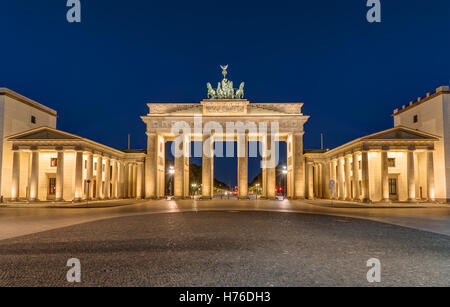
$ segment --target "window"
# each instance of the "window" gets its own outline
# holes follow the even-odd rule
[[[397,195],[397,179],[393,178],[395,179],[389,179],[389,192],[391,196],[393,196]]]
[[[36,117],[35,116],[31,116],[31,122],[32,124],[36,124],[37,120],[36,122]]]
[[[50,167],[57,167],[57,158],[51,158],[50,163]]]
[[[414,123],[417,123],[418,121],[418,115],[414,115],[413,120]]]
[[[358,162],[358,169],[361,170],[362,168],[362,162],[360,159]]]
[[[97,162],[95,162],[94,165],[94,169],[97,170]]]
[[[88,167],[88,162],[86,159],[84,162],[84,168],[87,169]]]
[[[388,167],[396,167],[396,159],[394,158],[388,158]]]

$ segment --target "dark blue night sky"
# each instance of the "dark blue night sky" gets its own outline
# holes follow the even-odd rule
[[[382,24],[369,24],[366,20],[366,0],[278,1],[212,1],[82,0],[82,24],[69,24],[66,20],[66,0],[1,0],[0,13],[1,48],[0,84],[57,110],[60,116],[58,128],[119,148],[127,147],[127,133],[132,134],[132,148],[146,148],[145,128],[139,117],[147,113],[146,102],[198,102],[206,96],[205,83],[221,81],[219,64],[230,64],[229,79],[246,83],[246,98],[255,102],[305,102],[304,113],[312,117],[306,126],[305,148],[320,148],[320,133],[325,133],[325,146],[331,148],[360,136],[392,127],[392,110],[440,86],[450,84],[450,3],[446,0],[382,0]],[[216,176],[229,183],[235,175],[233,161],[219,160],[216,166]],[[258,171],[252,165],[250,177]]]

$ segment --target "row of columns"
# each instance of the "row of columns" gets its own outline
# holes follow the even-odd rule
[[[100,155],[96,155],[97,159],[96,175],[94,178],[94,154],[90,152],[76,151],[75,155],[74,184],[74,200],[79,201],[86,198],[97,199],[143,198],[143,188],[144,166],[144,162],[124,162]],[[33,150],[31,153],[31,159],[29,185],[29,193],[28,200],[33,201],[38,200],[39,188],[39,161],[40,157],[39,150]],[[64,180],[65,158],[65,150],[58,150],[57,155],[55,201],[64,201]],[[12,184],[11,191],[11,199],[14,201],[19,199],[20,181],[20,150],[14,150],[13,155]],[[85,153],[87,155],[86,176],[83,173]],[[87,189],[85,180],[92,180]],[[103,172],[103,165],[105,165],[105,169]],[[95,198],[94,195],[94,189],[95,187]],[[96,184],[94,188],[94,180]]]
[[[164,182],[165,170],[164,153],[161,149],[165,147],[165,139],[161,135],[148,133],[148,151],[146,161],[146,179],[145,177],[146,198],[160,198],[166,196],[159,191],[164,191]],[[303,146],[303,134],[292,134],[288,139],[288,146],[292,153],[288,162],[288,195],[292,198],[305,198],[304,175]],[[190,189],[189,182],[189,163],[190,137],[186,137],[186,139],[180,144],[181,148],[176,149],[182,153],[175,156],[174,167],[174,194],[175,198],[188,198]],[[206,134],[202,136],[203,147],[202,158],[202,197],[206,199],[211,199],[214,195],[214,135]],[[249,134],[238,137],[237,141],[238,157],[238,198],[245,199],[249,197],[248,178]],[[276,197],[276,167],[275,163],[269,163],[272,156],[263,156],[263,162],[268,163],[266,168],[262,167],[262,198],[273,199]],[[271,150],[276,143],[269,134],[261,143],[264,150]],[[162,175],[163,180],[159,180]]]
[[[369,178],[369,151],[365,150],[361,152],[356,152],[330,161],[312,162],[307,163],[308,199],[321,198],[330,198],[330,179],[335,179],[334,198],[342,200],[367,202],[371,200]],[[407,200],[411,202],[417,200],[416,187],[416,177],[417,173],[415,169],[414,157],[415,149],[410,149],[406,151],[406,186],[408,198]],[[380,175],[381,181],[382,201],[390,201],[388,150],[381,150],[381,162]],[[434,162],[434,150],[428,150],[426,154],[427,176],[427,198],[431,201],[435,201]],[[359,161],[361,161],[361,167],[359,167]]]

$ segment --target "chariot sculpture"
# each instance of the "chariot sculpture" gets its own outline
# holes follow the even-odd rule
[[[233,82],[227,79],[227,73],[228,65],[224,66],[221,66],[224,79],[220,82],[215,90],[212,86],[208,81],[207,86],[208,93],[207,95],[208,99],[243,99],[245,94],[244,90],[245,84],[243,81],[238,89],[233,87]]]

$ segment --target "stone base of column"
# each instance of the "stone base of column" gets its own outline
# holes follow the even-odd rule
[[[412,199],[410,198],[406,201],[410,203],[416,203],[420,201],[416,199]]]
[[[370,199],[366,198],[368,199],[362,199],[361,202],[364,203],[370,203]]]

